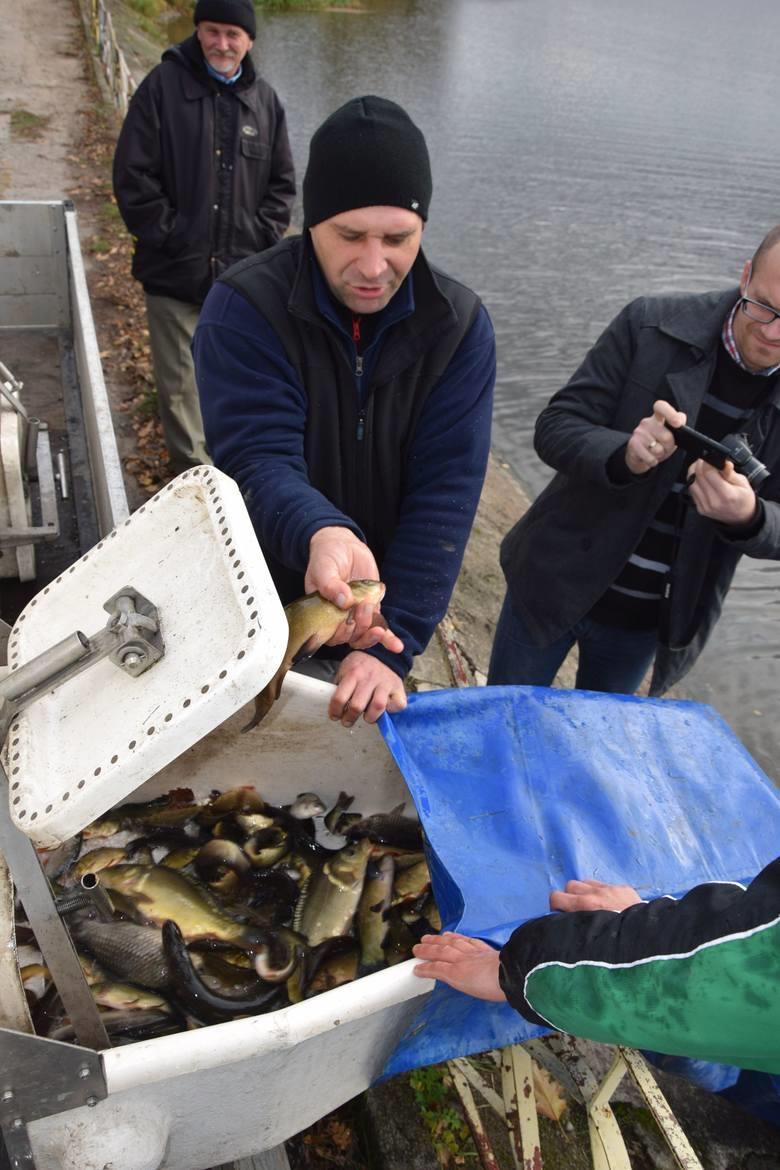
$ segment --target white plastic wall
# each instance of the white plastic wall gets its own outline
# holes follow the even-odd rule
[[[82,1108],[32,1123],[29,1130],[37,1170],[177,1170],[201,1170],[274,1147],[370,1085],[433,984],[413,977],[411,960],[280,1011],[114,1049],[103,1053],[109,1096],[94,1108]],[[252,783],[270,802],[287,802],[303,791],[317,791],[328,804],[342,789],[355,794],[355,808],[364,812],[385,811],[410,796],[377,728],[360,723],[351,732],[327,719],[328,685],[290,673],[279,702],[256,731],[240,734],[252,708],[245,708],[149,781],[132,799],[188,784],[197,794]]]

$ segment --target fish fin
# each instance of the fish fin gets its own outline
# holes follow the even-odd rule
[[[323,638],[319,633],[314,633],[302,644],[294,654],[291,660],[291,665],[295,665],[310,658],[325,644],[326,638]]]
[[[274,676],[262,691],[255,697],[255,709],[251,721],[240,729],[244,734],[258,725],[267,714],[279,696],[281,690],[282,682],[287,671],[287,663]]]

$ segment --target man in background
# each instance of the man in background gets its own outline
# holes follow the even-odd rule
[[[578,689],[633,693],[654,662],[650,694],[662,694],[691,668],[716,622],[740,557],[780,559],[780,227],[775,227],[744,266],[739,287],[709,293],[644,297],[629,304],[599,338],[567,385],[555,395],[536,422],[535,449],[557,474],[502,543],[501,560],[508,590],[497,628],[488,682],[548,686],[573,643],[579,646]],[[676,439],[676,428],[687,423],[716,441],[744,431],[753,452],[771,474],[759,485],[728,460],[721,469],[688,453]]]
[[[214,280],[233,262],[274,245],[288,228],[295,191],[294,173],[284,111],[274,90],[257,74],[249,54],[256,34],[256,17],[252,0],[198,0],[194,10],[195,35],[164,52],[161,60],[140,85],[131,102],[118,140],[114,162],[114,189],[118,207],[135,243],[132,271],[145,290],[153,368],[161,418],[172,469],[176,473],[209,460],[200,413],[190,347],[202,303]]]

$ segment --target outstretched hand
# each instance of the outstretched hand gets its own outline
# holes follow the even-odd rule
[[[464,993],[480,999],[500,1002],[506,999],[499,982],[500,952],[482,940],[453,932],[446,932],[440,935],[426,935],[413,948],[413,955],[420,961],[413,970],[416,976],[436,979]],[[583,881],[574,880],[567,882],[565,889],[551,892],[549,901],[552,909],[571,912],[580,911],[609,910],[619,912],[641,901],[639,894],[630,886],[608,884],[594,879],[587,879]]]
[[[372,602],[356,603],[348,582],[358,579],[379,580],[379,571],[371,549],[348,528],[332,526],[320,529],[311,538],[309,548],[309,561],[305,576],[304,586],[307,593],[316,592],[345,611],[345,620],[327,644],[332,645],[348,644],[354,648],[364,650],[380,643],[393,654],[403,651],[403,642],[389,629]]]
[[[506,998],[499,984],[499,952],[484,941],[452,932],[446,932],[441,935],[425,935],[413,948],[413,955],[421,960],[414,969],[414,974],[420,977],[436,979],[464,993],[480,999],[502,1003]]]
[[[551,909],[571,912],[584,911],[607,910],[618,912],[642,901],[636,890],[629,886],[606,883],[593,879],[567,881],[564,891],[556,890],[551,893],[549,901]]]

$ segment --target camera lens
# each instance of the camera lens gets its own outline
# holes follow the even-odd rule
[[[721,445],[727,449],[736,470],[747,478],[751,485],[755,488],[768,478],[770,474],[765,465],[758,460],[754,455],[744,436],[728,435],[721,440]]]

